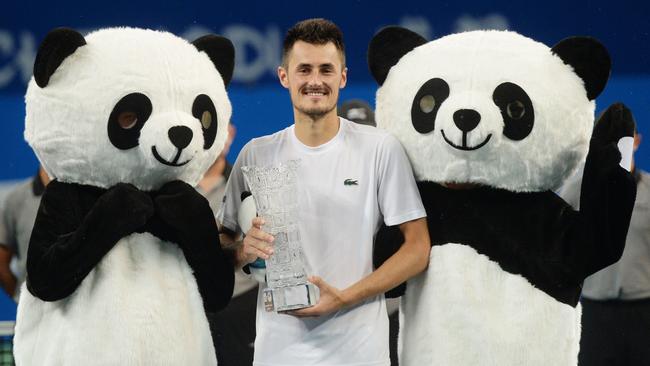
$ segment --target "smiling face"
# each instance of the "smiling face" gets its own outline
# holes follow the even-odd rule
[[[347,78],[347,70],[344,66],[341,53],[331,41],[322,45],[312,44],[302,41],[297,41],[293,46],[287,56],[286,65],[278,67],[278,76],[282,85],[289,90],[293,107],[296,114],[308,116],[313,119],[317,119],[335,110],[337,103],[340,89],[345,86]]]
[[[391,68],[385,81],[377,93],[376,119],[379,127],[389,130],[402,142],[411,161],[417,180],[444,183],[467,183],[482,184],[515,191],[536,191],[554,189],[570,174],[586,153],[593,121],[594,103],[588,99],[582,81],[574,71],[544,45],[515,33],[490,31],[455,34],[421,45],[405,55]]]
[[[25,137],[33,148],[49,175],[61,181],[92,185],[107,188],[121,182],[130,183],[143,190],[152,190],[171,180],[182,180],[194,186],[216,158],[224,145],[231,109],[222,78],[208,56],[193,45],[168,33],[137,29],[122,28],[99,31],[86,36],[87,44],[79,48],[62,62],[45,87],[38,87],[34,81],[30,83],[26,97],[27,109]]]

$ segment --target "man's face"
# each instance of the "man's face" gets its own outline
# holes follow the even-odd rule
[[[316,45],[297,40],[287,56],[286,65],[278,67],[278,75],[283,86],[289,90],[292,103],[295,109],[301,113],[316,119],[323,116],[336,108],[339,90],[345,86],[347,78],[347,69],[343,67],[341,55],[334,44],[330,42],[323,45]]]

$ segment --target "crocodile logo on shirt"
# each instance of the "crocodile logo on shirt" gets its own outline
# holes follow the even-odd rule
[[[358,180],[350,179],[349,178],[344,180],[344,185],[349,186],[354,185],[358,185]]]

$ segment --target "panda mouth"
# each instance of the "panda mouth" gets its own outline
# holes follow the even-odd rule
[[[184,162],[178,163],[182,150],[183,149],[179,149],[176,155],[173,160],[172,162],[168,161],[161,157],[157,151],[155,146],[152,146],[152,152],[155,158],[161,163],[168,166],[179,167],[184,165],[190,162],[192,160],[190,159]]]
[[[463,138],[462,145],[457,145],[455,144],[447,138],[444,132],[444,130],[441,130],[441,133],[444,140],[451,146],[456,149],[464,151],[471,151],[479,149],[488,143],[488,142],[493,134],[489,134],[484,141],[477,145],[472,147],[468,146],[466,141],[467,139],[467,133],[463,131]]]

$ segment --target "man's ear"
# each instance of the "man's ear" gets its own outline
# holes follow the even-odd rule
[[[347,83],[347,67],[344,67],[341,74],[341,81],[339,89],[343,89],[346,85]]]
[[[282,86],[288,89],[289,87],[288,77],[287,72],[282,66],[279,66],[277,69],[277,74],[280,82]]]

